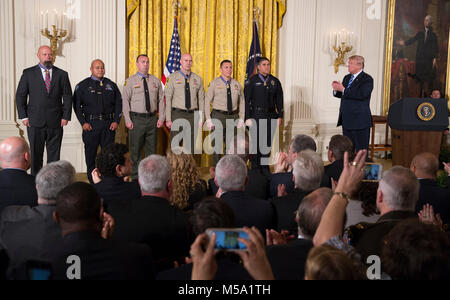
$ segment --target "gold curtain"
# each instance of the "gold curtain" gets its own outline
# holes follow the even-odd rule
[[[194,59],[193,72],[202,77],[205,89],[212,80],[220,75],[219,69],[220,62],[226,59],[233,61],[234,69],[234,76],[243,86],[245,78],[248,57],[253,34],[253,9],[260,8],[258,23],[262,54],[270,59],[272,63],[272,72],[276,77],[277,71],[277,56],[278,30],[282,25],[283,17],[286,11],[286,0],[181,0],[181,8],[179,12],[179,22],[178,26],[182,53],[190,53]],[[173,0],[127,0],[128,52],[128,75],[134,74],[137,70],[135,62],[138,55],[147,54],[150,59],[150,73],[157,77],[161,78],[168,55],[174,24]],[[159,153],[164,153],[166,140],[159,138]],[[210,158],[203,154],[201,166],[209,166]]]

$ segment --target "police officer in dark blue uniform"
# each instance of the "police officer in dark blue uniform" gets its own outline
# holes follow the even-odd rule
[[[267,164],[261,164],[261,158],[269,159],[270,152],[263,155],[260,143],[260,131],[267,131],[267,143],[262,147],[271,147],[276,127],[272,125],[272,120],[276,120],[276,124],[280,127],[284,113],[284,106],[283,91],[281,83],[277,78],[270,74],[271,70],[271,64],[268,58],[263,57],[258,60],[258,74],[249,79],[246,83],[244,92],[246,105],[245,116],[246,124],[251,127],[257,125],[257,132],[258,134],[257,141],[252,141],[252,145],[257,146],[257,156],[252,160],[252,168],[258,167],[262,169],[265,173],[270,171]],[[267,127],[261,126],[265,124],[261,120],[266,120]],[[253,124],[252,120],[256,121],[256,124]]]
[[[95,168],[95,163],[98,147],[105,147],[115,142],[115,134],[120,122],[122,111],[122,99],[121,94],[116,84],[104,76],[105,72],[105,67],[103,62],[97,59],[93,61],[90,68],[92,76],[82,81],[76,86],[73,98],[73,103],[75,112],[78,119],[83,128],[83,141],[85,145],[85,154],[88,179],[92,183],[91,173]]]

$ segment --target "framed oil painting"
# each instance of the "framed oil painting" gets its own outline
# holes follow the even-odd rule
[[[387,114],[391,104],[403,98],[429,98],[435,90],[440,91],[442,99],[449,96],[450,92],[449,78],[450,74],[450,64],[449,59],[450,55],[449,38],[450,14],[450,0],[389,0],[388,9],[385,73],[385,86],[383,104],[383,114]]]

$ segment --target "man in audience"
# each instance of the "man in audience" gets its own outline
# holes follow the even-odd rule
[[[38,196],[38,206],[31,208],[28,206],[11,206],[4,209],[0,222],[0,248],[5,248],[11,260],[10,267],[12,278],[23,278],[24,266],[25,262],[31,260],[43,260],[47,259],[49,250],[61,244],[61,230],[53,220],[53,213],[55,209],[57,194],[63,189],[75,181],[75,169],[71,164],[65,161],[57,161],[49,164],[43,167],[36,176],[36,185]]]
[[[0,161],[3,170],[0,173],[0,213],[6,207],[10,205],[20,205],[37,206],[37,194],[35,184],[35,177],[27,174],[27,170],[31,167],[31,161],[30,148],[24,139],[17,137],[11,137],[2,141],[0,145]]]
[[[216,175],[215,179],[216,183],[219,187],[220,198],[226,201],[234,211],[236,216],[236,222],[238,227],[249,226],[256,226],[262,233],[267,229],[273,229],[276,224],[275,215],[272,205],[267,201],[255,198],[245,194],[245,187],[248,181],[247,172],[247,167],[243,160],[238,156],[233,155],[229,155],[222,158],[219,162],[216,168]]]
[[[293,138],[290,146],[288,154],[284,153],[280,153],[277,163],[274,170],[274,174],[271,175],[270,192],[271,197],[278,197],[278,189],[280,185],[284,185],[285,189],[288,194],[293,192],[295,187],[292,174],[293,164],[298,154],[299,153],[305,150],[317,151],[317,147],[315,141],[310,137],[306,135],[298,135]]]
[[[353,145],[351,141],[348,137],[341,135],[336,135],[331,138],[328,149],[328,159],[331,164],[325,167],[325,172],[324,176],[322,180],[321,186],[324,187],[332,188],[332,180],[338,182],[343,169],[343,161],[344,153],[347,152],[352,153]]]
[[[203,199],[196,207],[190,220],[193,227],[193,231],[196,236],[198,236],[205,233],[207,229],[216,228],[236,228],[234,211],[232,209],[225,201],[211,197],[212,198]],[[251,277],[239,262],[239,257],[231,253],[220,252],[216,254],[217,266],[217,272],[214,280],[251,280]],[[190,280],[192,273],[192,258],[187,259],[188,264],[179,267],[171,270],[159,273],[157,279],[160,280]]]
[[[436,179],[439,168],[439,160],[434,154],[428,153],[423,153],[415,156],[411,164],[411,170],[419,180],[420,186],[419,198],[415,210],[416,214],[420,212],[426,204],[430,204],[433,208],[435,213],[440,214],[442,220],[444,224],[448,224],[450,221],[450,188],[444,188],[440,187]]]
[[[115,229],[114,239],[144,243],[151,247],[155,261],[159,260],[170,259],[172,263],[177,258],[186,256],[189,250],[190,240],[189,224],[187,215],[179,209],[171,205],[169,201],[172,192],[171,169],[167,159],[155,154],[141,161],[138,171],[142,197],[131,202],[127,209],[121,210],[115,208],[116,203],[110,203],[110,207],[117,225]]]
[[[293,235],[297,230],[297,225],[294,219],[294,214],[304,197],[313,191],[319,188],[324,172],[323,162],[319,155],[311,150],[306,150],[299,153],[293,163],[293,180],[295,183],[295,188],[294,192],[285,196],[272,199],[272,203],[275,208],[278,223],[277,227],[278,231],[287,230]]]
[[[118,207],[121,204],[128,206],[129,201],[140,198],[141,194],[140,188],[137,181],[129,182],[124,181],[126,178],[132,175],[132,167],[133,163],[127,146],[123,144],[112,144],[102,149],[101,153],[97,154],[96,163],[97,169],[95,169],[93,178],[97,178],[94,181],[96,189],[103,201],[104,208],[109,211],[108,203],[113,202],[118,202]],[[97,180],[101,180],[97,184]]]
[[[295,215],[295,220],[298,226],[298,238],[286,244],[279,244],[271,238],[273,234],[279,236],[279,234],[267,231],[268,236],[267,243],[272,245],[267,247],[267,255],[273,270],[274,275],[277,280],[304,280],[305,263],[309,252],[313,245],[312,240],[319,224],[323,213],[332,196],[332,191],[328,188],[320,188],[305,197],[301,203]]]
[[[79,278],[74,279],[91,280],[133,280],[154,279],[154,273],[150,248],[145,245],[117,242],[109,240],[114,228],[114,220],[103,211],[101,200],[94,187],[85,183],[74,183],[63,190],[58,194],[54,216],[55,220],[61,228],[63,239],[63,245],[52,253],[53,270],[55,279],[71,279],[71,275],[77,277],[76,271],[71,274],[70,258],[76,256],[81,264]]]
[[[260,199],[267,200],[268,198],[269,181],[267,177],[263,175],[259,168],[252,169],[248,168],[248,183],[245,188],[245,193],[250,196]],[[233,144],[228,153],[230,155],[238,155],[246,164],[250,158],[249,144],[249,140],[247,136],[243,137],[237,134],[234,139]],[[208,181],[212,195],[216,195],[219,188],[214,181],[215,176]]]

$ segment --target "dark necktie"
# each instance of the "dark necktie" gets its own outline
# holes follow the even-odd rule
[[[227,83],[227,108],[229,113],[233,112],[233,107],[232,98],[231,87],[230,83]]]
[[[146,109],[150,114],[151,110],[150,99],[149,90],[146,78],[144,76],[143,78],[143,82],[145,95],[146,105]]]
[[[50,71],[49,70],[45,70],[45,82],[46,88],[48,93],[50,93],[51,81],[50,75]]]
[[[185,78],[185,104],[186,110],[190,110],[191,108],[191,99],[190,86],[190,82],[188,78]]]

